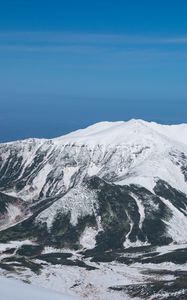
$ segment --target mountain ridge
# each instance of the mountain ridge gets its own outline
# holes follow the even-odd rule
[[[140,126],[142,125],[154,130],[158,132],[159,133],[158,129],[168,131],[166,130],[170,129],[171,133],[169,131],[168,134],[174,133],[172,134],[178,134],[177,128],[179,130],[181,129],[186,131],[187,133],[187,123],[171,124],[162,124],[155,122],[151,121],[145,121],[142,119],[131,119],[127,121],[103,121],[90,125],[87,127],[76,130],[61,136],[56,137],[52,138],[28,138],[21,140],[21,139],[13,141],[0,143],[1,144],[9,144],[18,143],[26,141],[29,142],[34,142],[61,141],[59,140],[64,141],[69,137],[81,137],[81,134],[87,131],[86,135],[89,135],[89,130],[91,134],[96,128],[99,133],[99,128],[102,132],[104,127],[105,130],[106,129],[112,129],[112,127],[116,125],[121,126],[126,126],[130,125],[131,126],[136,125]],[[187,143],[186,140],[185,138],[185,143]]]
[[[124,299],[126,295],[149,299],[154,295],[160,300],[179,299],[186,299],[186,271],[180,271],[179,267],[186,270],[187,216],[187,125],[161,125],[140,120],[132,120],[128,122],[102,122],[59,138],[49,139],[32,139],[0,144],[0,272],[5,276],[11,276],[47,286],[52,282],[57,290],[74,292],[90,299],[114,299]]]
[[[153,240],[148,229],[148,223],[159,227],[162,243],[175,242],[179,241],[174,227],[179,227],[174,220],[175,216],[181,217],[181,226],[186,228],[187,186],[187,152],[186,148],[187,140],[187,125],[160,125],[156,123],[133,119],[127,122],[101,122],[58,138],[47,140],[38,140],[32,139],[4,144],[0,144],[0,191],[7,195],[21,199],[27,203],[28,207],[32,212],[33,202],[42,207],[41,211],[32,217],[31,228],[41,229],[51,239],[50,234],[54,235],[55,244],[66,245],[66,238],[70,242],[72,233],[75,237],[72,246],[79,247],[79,242],[84,241],[84,236],[91,232],[92,237],[91,244],[99,245],[102,241],[101,235],[108,246],[112,243],[119,246],[152,243],[159,243],[159,237]],[[119,231],[118,236],[120,242],[114,242],[115,230]],[[25,220],[25,215],[18,214],[14,219]],[[185,231],[182,235],[182,241],[187,242]],[[62,226],[66,226],[66,232],[62,232]],[[171,190],[178,202],[177,204],[170,191]],[[58,237],[60,233],[63,243]],[[120,206],[123,214],[119,211]]]

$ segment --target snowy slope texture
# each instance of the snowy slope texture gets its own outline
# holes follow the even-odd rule
[[[3,300],[13,300],[11,299],[18,300],[26,300],[24,299],[31,300],[35,299],[40,300],[46,300],[50,299],[57,300],[80,300],[80,298],[61,294],[59,293],[51,292],[50,290],[39,288],[38,287],[23,283],[17,280],[15,280],[4,278],[0,278],[0,288],[1,292],[0,299]]]
[[[13,197],[0,192],[0,228],[6,228],[12,225],[13,225],[29,215],[30,213],[28,207],[27,209],[28,206],[24,201],[18,198]]]
[[[27,234],[25,228],[30,228],[27,233],[33,231],[32,235],[46,243],[54,244],[62,247],[67,246],[91,248],[95,246],[106,248],[125,246],[179,242],[187,242],[187,124],[175,125],[162,125],[141,120],[131,120],[127,122],[101,122],[61,137],[49,140],[41,139],[31,139],[2,144],[0,146],[0,191],[5,194],[22,199],[33,213],[32,216],[11,228],[3,237],[21,237],[22,233]],[[33,204],[38,208],[33,211]]]

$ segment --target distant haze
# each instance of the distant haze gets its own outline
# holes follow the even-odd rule
[[[187,112],[187,102],[184,100],[176,101],[172,99],[150,101],[149,99],[140,100],[134,99],[102,98],[80,98],[53,94],[55,95],[32,95],[28,96],[24,95],[12,95],[8,97],[4,97],[1,103],[0,118],[0,142],[22,139],[30,137],[47,138],[59,136],[63,135],[74,130],[79,129],[100,121],[112,121],[127,120],[133,118],[139,118],[150,121],[155,121],[159,123],[169,124],[180,123],[187,123],[186,110]]]
[[[105,1],[97,0],[93,1],[83,0],[55,1],[34,0],[30,1],[20,0],[1,0],[0,19],[0,141],[13,140],[32,136],[41,137],[53,137],[96,122],[106,120],[124,120],[132,118],[142,118],[148,120],[153,120],[163,123],[174,123],[187,122],[187,56],[187,1],[183,0],[179,1],[163,0],[152,1],[148,0],[116,0]]]

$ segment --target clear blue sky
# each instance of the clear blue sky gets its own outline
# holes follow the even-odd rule
[[[179,0],[91,0],[8,0],[0,2],[0,136],[0,140],[6,140],[22,138],[29,136],[45,137],[58,135],[100,120],[120,120],[134,117],[166,123],[187,122],[186,112],[187,106],[187,0]]]

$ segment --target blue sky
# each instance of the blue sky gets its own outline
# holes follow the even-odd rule
[[[187,104],[187,0],[159,0],[155,1],[145,0],[106,0],[100,1],[68,0],[36,0],[7,0],[0,2],[0,76],[1,80],[0,89],[0,137],[1,141],[33,136],[40,137],[56,136],[100,120],[117,120],[128,119],[132,117],[158,121],[164,123],[172,123],[187,122],[186,114]]]

